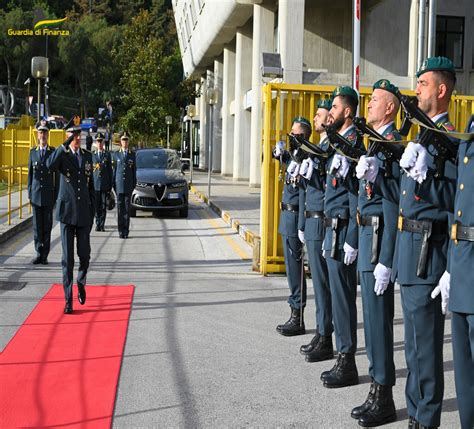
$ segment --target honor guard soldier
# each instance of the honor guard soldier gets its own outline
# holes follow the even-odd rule
[[[325,159],[315,156],[303,160],[301,164],[300,175],[304,177],[300,182],[301,186],[300,190],[304,195],[304,205],[301,210],[298,235],[301,241],[306,243],[314,293],[316,313],[316,334],[309,343],[300,347],[300,352],[304,355],[307,362],[315,362],[332,359],[334,355],[332,337],[333,328],[332,321],[332,308],[327,265],[321,251],[325,233],[324,220],[324,200],[326,173]],[[328,145],[326,133],[322,125],[326,125],[333,100],[327,99],[318,100],[316,114],[313,120],[314,130],[321,136],[319,145],[323,151],[327,151]]]
[[[303,274],[303,246],[298,236],[298,218],[301,197],[297,172],[299,166],[298,162],[292,159],[292,154],[284,149],[284,142],[278,142],[273,153],[273,157],[288,165],[286,170],[283,191],[279,224],[278,230],[282,237],[286,272],[290,294],[288,301],[290,308],[290,317],[287,322],[276,327],[277,332],[285,336],[292,336],[304,334],[305,330],[303,315],[306,299],[306,281]],[[305,117],[295,117],[292,122],[291,135],[303,135],[306,140],[311,136],[311,124]]]
[[[38,145],[30,150],[28,165],[28,195],[32,205],[33,213],[33,223],[35,248],[37,255],[32,264],[40,264],[47,265],[50,248],[50,243],[53,220],[53,209],[57,196],[59,188],[59,177],[46,166],[47,160],[55,149],[48,145],[49,129],[46,121],[41,121],[36,125]]]
[[[96,231],[105,231],[105,225],[107,210],[107,200],[108,196],[111,191],[113,182],[113,171],[111,154],[104,149],[104,135],[99,132],[96,136],[96,141],[99,148],[92,155],[94,184],[96,207]]]
[[[91,151],[92,149],[93,139],[91,135],[91,133],[92,129],[89,129],[87,133],[86,140],[86,150]]]
[[[419,182],[424,178],[418,169],[424,157],[428,167],[435,169],[435,157],[439,154],[433,145],[433,133],[421,126],[420,140],[427,136],[431,139],[425,143],[429,146],[427,151],[420,150],[420,146],[410,141],[399,163],[403,170],[400,181],[387,177],[374,158],[367,158],[359,161],[358,172],[364,172],[363,177],[374,185],[374,191],[399,204],[398,228],[393,267],[392,279],[396,278],[400,286],[405,328],[405,354],[408,371],[405,393],[409,418],[409,428],[439,428],[444,389],[443,354],[444,318],[441,309],[441,297],[430,298],[446,269],[449,237],[448,232],[448,212],[418,193]],[[447,111],[455,82],[455,71],[452,61],[443,57],[433,57],[426,59],[417,73],[416,95],[419,109],[429,118],[438,129],[453,132],[454,128],[449,120]],[[448,158],[444,165],[442,182],[455,183],[455,165]]]
[[[77,252],[79,259],[79,266],[77,280],[79,304],[83,305],[86,301],[86,292],[85,288],[91,250],[90,245],[90,233],[93,222],[95,209],[94,205],[95,199],[93,180],[93,166],[91,153],[86,150],[81,149],[81,132],[78,117],[75,117],[75,123],[70,122],[65,126],[68,138],[61,146],[56,149],[48,159],[47,164],[52,171],[59,171],[61,183],[57,203],[57,219],[60,223],[61,232],[63,284],[66,302],[64,313],[69,314],[73,312],[72,294],[74,259],[74,236],[77,241]]]
[[[473,197],[474,171],[471,164],[474,160],[474,116],[471,117],[466,128],[466,133],[472,134],[459,144],[457,171],[457,182],[448,181],[437,179],[433,170],[428,168],[426,161],[426,154],[416,161],[410,172],[418,170],[414,175],[421,183],[418,192],[419,196],[454,213],[454,222],[451,227],[451,242],[447,268],[432,294],[432,298],[436,299],[441,293],[441,304],[444,315],[448,309],[452,312],[451,324],[455,382],[461,428],[466,429],[474,428],[474,386],[472,382],[474,378],[474,303],[474,291],[470,269],[474,263],[474,222]],[[422,147],[417,147],[418,153],[423,154],[426,149]]]
[[[332,369],[321,374],[323,385],[328,388],[337,388],[359,384],[358,373],[355,361],[355,355],[357,343],[356,274],[356,262],[358,250],[358,231],[356,219],[357,203],[357,197],[349,193],[347,189],[343,186],[342,171],[348,164],[339,165],[344,157],[337,158],[335,153],[328,160],[327,166],[331,166],[327,171],[324,211],[326,228],[323,249],[328,269],[336,343],[338,354],[337,360]],[[331,126],[336,129],[339,135],[346,139],[352,148],[360,148],[363,144],[358,138],[355,127],[352,122],[358,106],[358,94],[354,89],[345,86],[334,89],[332,106],[329,114]]]
[[[129,149],[129,137],[125,132],[121,137],[121,149],[115,152],[114,157],[114,173],[113,184],[117,197],[117,216],[119,236],[124,239],[128,238],[130,222],[130,207],[132,194],[137,182],[136,175],[136,160],[135,153]]]
[[[359,252],[357,265],[361,287],[365,340],[371,383],[369,393],[365,402],[352,410],[351,416],[359,420],[359,425],[366,427],[374,427],[396,421],[396,413],[392,390],[396,380],[393,353],[394,282],[390,281],[397,229],[398,205],[385,199],[373,192],[372,184],[362,179],[358,181],[349,176],[345,184],[351,192],[358,193]],[[367,122],[384,140],[401,140],[401,136],[396,131],[394,122],[400,106],[397,96],[398,88],[386,79],[382,79],[373,84],[373,91],[368,106]],[[399,178],[399,164],[388,159],[386,164],[390,169],[390,175]],[[382,153],[375,153],[379,166],[386,160]],[[403,147],[398,145],[401,154]]]

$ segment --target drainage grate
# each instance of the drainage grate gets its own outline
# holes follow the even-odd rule
[[[4,281],[0,281],[0,290],[10,291],[13,290],[18,291],[24,288],[27,282]]]

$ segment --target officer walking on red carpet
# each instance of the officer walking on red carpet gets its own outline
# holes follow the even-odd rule
[[[80,260],[77,279],[79,304],[83,305],[86,300],[86,293],[85,286],[90,257],[90,233],[93,223],[95,208],[95,194],[93,180],[93,171],[92,156],[90,152],[81,148],[81,130],[77,123],[70,122],[65,126],[68,138],[63,144],[57,148],[47,161],[47,165],[51,170],[60,172],[60,188],[57,203],[57,219],[60,223],[61,232],[63,284],[66,302],[64,313],[69,314],[73,313],[72,294],[74,258],[74,236],[77,240],[77,252]]]

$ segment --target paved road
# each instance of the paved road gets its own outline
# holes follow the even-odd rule
[[[322,387],[319,377],[321,371],[331,368],[332,362],[306,364],[298,352],[299,346],[314,334],[314,304],[310,302],[307,316],[308,336],[285,338],[275,333],[275,325],[288,317],[286,278],[281,276],[263,277],[251,271],[251,249],[203,204],[191,196],[190,219],[181,219],[172,215],[156,217],[141,215],[133,220],[129,240],[119,240],[115,227],[115,212],[109,213],[105,233],[92,232],[92,259],[88,284],[136,284],[136,289],[114,413],[113,428],[137,428],[174,427],[184,428],[261,427],[356,428],[358,424],[349,417],[350,409],[364,400],[368,390],[367,364],[361,322],[358,330],[359,346],[357,356],[361,385],[339,390],[328,390]],[[53,231],[50,266],[33,268],[30,262],[34,255],[31,232],[21,234],[0,248],[0,280],[25,281],[27,285],[20,291],[0,291],[0,350],[2,350],[35,305],[53,283],[61,281],[59,228],[57,224]],[[398,378],[394,393],[400,420],[386,428],[405,428],[407,424],[403,390],[406,373],[403,352],[403,331],[400,297],[397,290],[395,321],[395,353]],[[445,335],[446,387],[443,427],[459,427],[454,391],[451,336]],[[361,303],[358,297],[359,322],[361,320]],[[451,332],[448,321],[445,332]]]

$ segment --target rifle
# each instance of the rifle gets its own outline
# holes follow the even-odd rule
[[[414,121],[419,122],[423,126],[420,131],[419,143],[427,149],[429,153],[433,156],[436,169],[435,177],[442,177],[444,174],[446,160],[456,163],[459,142],[451,140],[448,136],[443,133],[432,130],[437,128],[435,123],[418,107],[418,101],[416,97],[411,97],[404,95],[397,91],[397,96],[402,106],[405,113],[405,117],[412,122]],[[431,145],[436,149],[436,154],[431,153],[429,149]]]
[[[394,162],[399,162],[403,154],[404,150],[403,146],[392,141],[386,139],[372,128],[367,125],[365,117],[356,117],[353,121],[354,124],[361,133],[368,135],[370,143],[366,155],[367,157],[376,156],[380,153],[384,156],[383,162],[385,167],[385,177],[392,177],[392,166]]]
[[[299,135],[287,134],[290,141],[290,151],[298,150],[296,156],[297,158],[302,159],[306,158],[308,155],[316,157],[319,159],[318,169],[319,173],[325,175],[326,162],[328,158],[332,155],[333,151],[326,151],[322,149],[317,145],[310,142],[303,137],[303,135]],[[299,155],[300,152],[304,152],[304,155]]]

